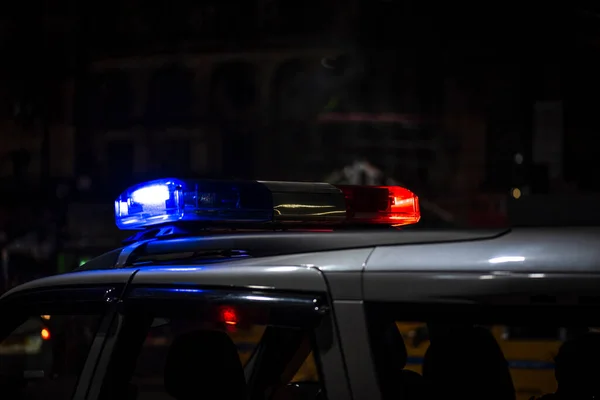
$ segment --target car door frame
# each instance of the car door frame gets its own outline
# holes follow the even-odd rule
[[[240,267],[219,265],[213,268],[174,265],[166,267],[155,267],[141,268],[134,276],[121,303],[125,305],[140,296],[193,296],[193,290],[197,288],[199,296],[202,290],[220,290],[225,294],[234,292],[249,293],[259,291],[266,294],[275,302],[294,301],[294,294],[299,299],[311,294],[316,295],[326,300],[322,310],[326,311],[319,325],[314,329],[316,346],[322,381],[329,400],[344,400],[352,398],[346,372],[335,319],[331,307],[330,294],[325,280],[322,274],[317,268],[292,266],[269,267],[247,266]],[[112,344],[108,342],[105,350],[99,360],[98,373],[94,375],[88,399],[95,400],[100,397],[112,354]],[[251,296],[237,296],[234,301],[260,304],[265,300],[255,299]],[[172,291],[176,286],[188,290]],[[165,284],[165,282],[182,282],[175,284]],[[116,340],[121,331],[117,328]]]

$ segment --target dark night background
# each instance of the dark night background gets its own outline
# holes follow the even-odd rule
[[[549,223],[560,212],[583,215],[588,211],[556,205],[599,192],[598,144],[600,97],[600,7],[593,2],[465,2],[328,0],[286,1],[281,0],[145,2],[135,0],[88,2],[43,0],[2,4],[0,15],[0,186],[0,227],[5,265],[10,265],[8,283],[72,268],[86,259],[118,245],[123,236],[113,225],[113,200],[128,185],[156,177],[183,176],[325,181],[339,180],[359,162],[366,162],[380,170],[379,183],[395,180],[417,192],[423,200],[424,224],[486,227],[509,224],[509,202],[531,202]]]

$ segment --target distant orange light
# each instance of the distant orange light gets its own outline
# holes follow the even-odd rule
[[[43,340],[49,340],[51,336],[49,330],[45,328],[43,328],[40,334]]]

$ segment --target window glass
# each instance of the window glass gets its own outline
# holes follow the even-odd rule
[[[574,328],[562,329],[554,327],[540,327],[536,326],[532,327],[525,327],[516,326],[512,327],[507,327],[504,335],[504,339],[509,340],[547,340],[552,341],[559,340],[563,341],[582,334],[594,328]]]
[[[139,355],[131,382],[139,391],[140,400],[147,394],[157,391],[164,391],[163,381],[164,369],[169,350],[174,339],[180,334],[194,328],[197,324],[192,320],[179,320],[175,321],[156,318],[148,332]],[[228,335],[236,345],[241,364],[246,365],[251,357],[265,330],[265,325],[252,325],[236,329],[219,329]]]
[[[34,315],[28,318],[0,342],[0,392],[3,398],[20,399],[69,399],[72,395],[83,367],[100,321],[101,316]]]
[[[454,322],[445,317],[441,321],[423,315],[422,320],[395,318],[395,322],[386,322],[381,318],[376,318],[370,324],[371,346],[384,399],[391,398],[403,391],[406,399],[429,397],[453,397],[465,399],[483,398],[498,400],[528,400],[555,395],[559,389],[565,398],[592,398],[600,395],[600,387],[595,383],[600,375],[600,367],[597,362],[600,357],[600,333],[594,328],[586,326],[572,327],[572,320],[560,327],[560,320],[531,321],[529,327],[521,320],[513,324],[505,318],[493,323],[476,319]],[[393,333],[394,329],[400,333],[401,338]]]
[[[561,336],[561,330],[554,327],[507,327],[504,334],[504,339],[511,340],[559,340]]]
[[[270,378],[255,378],[261,381],[257,385],[263,385],[265,398],[278,399],[301,394],[301,398],[324,398],[316,395],[323,396],[319,382],[317,364],[313,355],[309,331],[269,326],[268,321],[262,320],[254,323],[250,320],[229,323],[205,321],[200,317],[196,318],[178,315],[173,317],[152,317],[149,328],[140,331],[144,338],[134,361],[130,380],[120,383],[127,385],[127,390],[135,394],[137,400],[154,400],[178,398],[174,390],[195,391],[194,387],[206,387],[207,363],[217,369],[222,368],[223,359],[211,360],[203,356],[207,351],[200,339],[191,342],[184,338],[191,334],[201,339],[205,333],[212,332],[227,336],[234,346],[237,354],[236,361],[245,370],[246,380],[250,379],[250,368],[262,368],[270,374]],[[178,378],[178,389],[173,389],[169,375],[176,370],[179,377],[189,374],[195,376],[193,384],[184,378]],[[102,398],[110,398],[118,386],[114,382],[105,386]],[[181,354],[177,354],[177,349],[183,339],[188,350]],[[131,337],[128,344],[119,348],[133,349],[136,339]],[[267,343],[268,349],[258,355],[259,344]],[[235,379],[228,376],[225,381],[234,385]],[[249,382],[244,390],[249,394],[250,388]],[[297,335],[307,336],[300,342]],[[117,361],[121,364],[127,364],[127,361]],[[197,351],[198,357],[190,355]]]
[[[292,382],[319,382],[319,375],[317,370],[317,366],[315,360],[314,354],[311,352],[302,365],[292,380]]]

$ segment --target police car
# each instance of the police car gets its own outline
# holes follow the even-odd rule
[[[49,363],[26,361],[1,370],[0,393],[10,399],[364,399],[527,399],[555,393],[590,398],[598,395],[600,348],[596,332],[600,307],[600,230],[595,228],[529,229],[486,231],[431,231],[405,228],[420,221],[418,198],[406,188],[337,186],[321,183],[193,181],[165,178],[128,188],[115,202],[116,223],[120,229],[137,230],[123,247],[95,258],[74,272],[37,280],[15,288],[0,299],[0,344],[14,342],[23,326],[44,317]],[[8,360],[0,352],[0,366]]]

